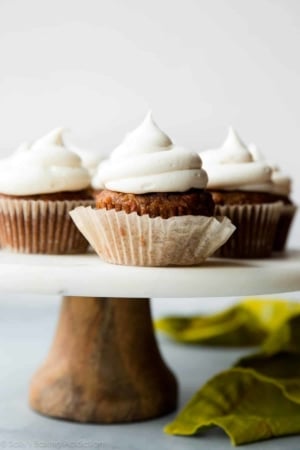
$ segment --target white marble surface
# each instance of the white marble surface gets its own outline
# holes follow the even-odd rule
[[[280,256],[265,259],[249,260],[235,260],[210,258],[201,266],[161,268],[120,266],[106,263],[94,254],[57,256],[53,255],[26,255],[0,251],[0,289],[2,293],[25,293],[67,295],[129,297],[173,297],[180,298],[203,297],[221,297],[264,294],[295,291],[300,289],[300,250],[293,249]]]

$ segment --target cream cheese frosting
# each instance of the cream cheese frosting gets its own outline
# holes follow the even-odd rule
[[[104,160],[105,156],[103,153],[98,150],[91,149],[73,143],[70,139],[68,133],[64,133],[64,142],[68,149],[79,156],[81,160],[82,166],[89,171],[91,177],[94,175],[100,163]]]
[[[270,189],[272,169],[265,161],[255,161],[247,146],[243,142],[234,129],[230,126],[226,140],[220,148],[204,151],[199,153],[204,167],[208,174],[208,188],[213,189],[263,191]]]
[[[104,159],[102,155],[101,155],[97,152],[80,148],[73,146],[70,149],[80,157],[82,164],[82,166],[86,168],[89,172],[92,177],[95,173],[99,165],[102,161]]]
[[[88,171],[82,166],[80,157],[65,147],[63,139],[63,128],[57,128],[45,136],[37,140],[31,145],[27,143],[23,144],[9,157],[8,157],[3,165],[0,164],[0,192],[4,194],[11,195],[21,196],[68,191],[75,191],[84,189],[88,187],[90,183],[90,177]]]
[[[278,165],[270,164],[272,170],[271,179],[270,192],[281,195],[285,196],[289,196],[291,192],[291,186],[292,184],[291,177],[282,172]],[[263,154],[253,142],[249,146],[249,151],[251,152],[252,156],[255,161],[265,161],[265,158]]]
[[[99,167],[97,172],[92,181],[92,185],[96,189],[104,188],[115,191],[127,193],[142,194],[152,192],[183,192],[193,188],[204,189],[207,184],[207,174],[202,168],[202,162],[200,156],[196,153],[174,145],[169,137],[161,131],[154,121],[150,112],[139,127],[125,136],[123,141]]]

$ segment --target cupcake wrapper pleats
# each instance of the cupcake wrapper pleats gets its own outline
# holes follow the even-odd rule
[[[209,256],[230,237],[235,228],[227,218],[221,218],[198,216],[180,216],[163,219],[159,217],[151,218],[147,215],[139,216],[135,213],[126,214],[122,211],[116,212],[115,210],[93,209],[89,207],[78,207],[70,213],[76,225],[83,234],[100,257],[109,263],[139,266],[195,265],[202,262]]]
[[[281,210],[279,219],[276,228],[275,236],[273,246],[273,251],[282,251],[286,248],[287,241],[293,220],[296,214],[297,209],[297,205],[286,204],[288,205],[283,205]]]
[[[237,228],[233,235],[215,254],[214,256],[232,258],[260,258],[270,256],[272,252],[276,229],[282,208],[282,202],[275,202],[273,203],[254,205],[232,205],[224,206],[216,205],[215,212],[216,215],[227,216]]]
[[[82,204],[87,205],[93,204],[93,201],[66,201],[55,201],[12,199],[1,199],[0,200],[0,239],[1,247],[17,252],[28,253],[61,254],[85,253],[89,244],[74,225],[69,215],[69,211]]]

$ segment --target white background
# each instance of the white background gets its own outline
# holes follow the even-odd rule
[[[226,136],[228,125],[233,124],[246,143],[255,142],[269,160],[276,163],[293,178],[293,200],[300,203],[299,155],[300,151],[300,60],[299,56],[300,28],[300,2],[296,0],[66,0],[0,0],[0,156],[7,154],[16,148],[20,142],[37,138],[56,126],[65,126],[73,132],[73,142],[106,154],[118,144],[126,132],[138,125],[149,108],[153,110],[156,121],[176,142],[195,150],[218,146]],[[291,235],[290,246],[300,245],[300,217],[299,213]]]

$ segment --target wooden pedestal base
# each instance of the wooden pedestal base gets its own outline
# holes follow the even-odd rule
[[[80,297],[63,297],[61,313],[55,338],[46,361],[33,377],[30,389],[30,404],[33,409],[45,415],[82,422],[111,423],[138,421],[160,416],[175,409],[177,400],[177,385],[176,380],[161,358],[154,336],[148,299],[139,299]]]

